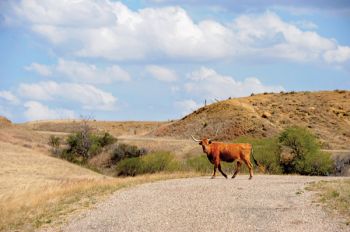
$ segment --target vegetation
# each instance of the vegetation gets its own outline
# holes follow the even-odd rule
[[[306,190],[313,191],[318,191],[318,197],[317,201],[325,207],[338,214],[345,219],[345,222],[349,227],[350,225],[350,180],[346,179],[345,180],[329,181],[325,181],[315,182],[306,187]]]
[[[280,158],[281,150],[280,146],[276,137],[268,138],[263,138],[261,139],[245,137],[241,137],[236,140],[233,142],[242,143],[251,143],[253,146],[253,154],[256,159],[262,166],[264,170],[264,172],[271,174],[280,174],[284,171],[283,170],[280,164]],[[245,168],[244,164],[242,167]]]
[[[333,163],[329,153],[321,151],[319,143],[314,135],[304,128],[296,127],[290,127],[281,132],[278,136],[267,138],[260,138],[240,137],[232,142],[238,143],[243,142],[252,143],[254,150],[253,154],[260,164],[260,168],[263,172],[272,174],[293,173],[305,175],[330,175],[333,171]],[[153,173],[167,171],[193,171],[201,173],[211,173],[213,169],[212,165],[208,161],[205,155],[190,156],[181,162],[172,154],[168,152],[159,152],[147,154],[147,150],[133,145],[123,144],[117,144],[104,150],[110,154],[108,163],[108,167],[112,167],[115,171],[115,175],[122,176],[134,176],[147,173]],[[68,147],[60,152],[58,152],[60,157],[69,161],[82,164],[86,164],[88,160],[100,153],[106,147],[116,142],[116,139],[108,133],[100,134],[92,133],[89,128],[83,127],[83,129],[69,136],[66,141]],[[49,142],[53,151],[57,151],[59,146],[59,139],[51,135]],[[234,165],[223,162],[223,170],[230,173],[234,170]],[[243,164],[241,172],[246,172],[247,168]],[[92,169],[97,170],[102,167],[87,166]]]
[[[35,231],[43,225],[52,224],[56,225],[64,222],[65,215],[68,215],[79,209],[87,208],[95,204],[105,197],[119,189],[145,183],[174,178],[181,178],[195,176],[195,173],[160,173],[162,174],[147,175],[131,178],[97,178],[92,176],[88,179],[75,180],[58,183],[54,185],[50,185],[36,192],[30,191],[28,189],[19,196],[10,196],[6,198],[0,198],[0,231]]]
[[[144,156],[128,158],[121,161],[117,164],[116,168],[118,176],[134,176],[148,173],[150,174],[160,172],[164,172],[181,171],[181,164],[176,160],[174,155],[173,155],[168,152],[155,152],[157,153],[152,153]]]
[[[281,165],[284,173],[298,173],[304,175],[329,175],[333,170],[333,162],[331,158],[329,153],[323,152],[320,150],[320,146],[316,139],[314,135],[310,133],[307,129],[298,127],[291,127],[282,132],[279,137],[279,142],[281,146],[286,146],[290,151],[290,158],[281,159]]]
[[[51,148],[51,152],[56,155],[58,154],[60,143],[60,138],[56,136],[52,135],[49,137],[49,141],[48,143]]]
[[[305,175],[328,175],[332,173],[334,169],[332,160],[329,153],[320,150],[320,146],[314,135],[305,128],[295,127],[291,127],[284,130],[278,137],[264,138],[261,139],[245,137],[241,137],[233,142],[247,142],[253,144],[254,152],[255,157],[264,168],[266,172],[271,174],[294,173]]]
[[[132,158],[142,156],[146,154],[147,154],[147,150],[143,148],[138,148],[137,146],[125,144],[118,144],[114,149],[112,152],[111,160],[115,163],[127,158]]]

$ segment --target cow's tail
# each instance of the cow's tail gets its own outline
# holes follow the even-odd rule
[[[251,148],[251,155],[255,164],[258,166],[261,172],[265,173],[265,167],[261,164],[259,164],[257,160],[255,158],[253,152],[254,154],[253,145]]]

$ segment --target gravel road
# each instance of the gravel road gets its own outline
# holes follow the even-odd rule
[[[339,219],[324,212],[321,207],[313,203],[314,193],[303,189],[308,182],[324,179],[336,179],[328,177],[282,176],[256,175],[250,182],[247,175],[242,175],[233,180],[220,177],[213,179],[206,177],[170,180],[146,184],[118,191],[107,200],[94,208],[83,213],[61,229],[68,232],[85,231],[166,231],[254,231],[309,231],[349,231],[350,228],[345,226]]]

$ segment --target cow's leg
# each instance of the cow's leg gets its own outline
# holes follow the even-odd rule
[[[213,174],[211,178],[214,179],[216,175],[216,172],[217,166],[218,165],[214,164]]]
[[[237,164],[236,171],[234,173],[232,177],[232,179],[233,177],[234,179],[240,170],[240,166],[241,168],[242,163],[239,159],[237,162]]]
[[[221,164],[219,164],[218,167],[219,170],[224,177],[227,178],[227,175],[223,172],[221,168]]]
[[[251,163],[250,160],[245,159],[244,161],[247,166],[249,170],[250,175],[249,179],[252,179],[253,175],[253,168]]]

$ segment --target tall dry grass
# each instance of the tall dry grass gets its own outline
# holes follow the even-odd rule
[[[33,231],[40,227],[49,225],[51,226],[64,222],[67,217],[74,212],[90,206],[103,198],[109,194],[121,188],[143,183],[148,182],[172,178],[179,178],[197,175],[193,173],[176,173],[168,174],[162,173],[151,175],[146,175],[133,178],[114,178],[101,175],[62,160],[56,159],[40,153],[31,149],[25,148],[8,143],[0,142],[0,231]]]

